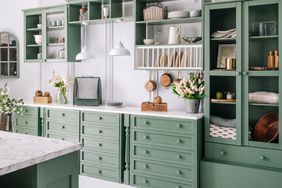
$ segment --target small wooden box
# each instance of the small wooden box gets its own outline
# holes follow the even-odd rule
[[[34,96],[33,99],[33,103],[43,104],[47,104],[52,103],[52,97],[40,97]]]
[[[167,103],[156,104],[151,102],[143,102],[141,105],[141,111],[148,111],[163,112],[167,112]]]

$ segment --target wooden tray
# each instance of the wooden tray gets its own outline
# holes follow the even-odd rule
[[[215,102],[219,103],[223,102],[221,103],[226,103],[231,102],[229,103],[234,102],[236,102],[236,99],[211,99],[211,102]]]
[[[33,99],[33,103],[43,104],[47,104],[52,103],[52,97],[40,97],[34,96]]]
[[[167,103],[156,104],[151,102],[143,102],[141,105],[141,111],[148,111],[163,112],[167,112]]]

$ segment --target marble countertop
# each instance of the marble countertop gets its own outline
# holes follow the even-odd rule
[[[75,106],[71,104],[65,104],[67,105],[62,104],[58,104],[54,103],[50,104],[37,104],[26,102],[25,101],[25,106],[40,107],[51,108],[64,109],[81,110],[86,111],[101,112],[116,113],[127,114],[136,115],[147,116],[160,117],[164,117],[180,119],[187,119],[196,120],[200,119],[204,117],[204,114],[201,113],[197,114],[189,114],[184,111],[177,111],[171,110],[167,112],[142,112],[140,108],[141,107],[127,106],[118,107],[102,106],[96,106],[98,107],[93,106],[89,107],[90,106]]]
[[[76,151],[81,149],[81,144],[65,141],[54,139],[39,137],[13,133],[0,131],[0,176],[22,169],[44,162],[53,159]]]

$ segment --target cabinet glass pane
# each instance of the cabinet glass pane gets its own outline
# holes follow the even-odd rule
[[[64,59],[65,57],[64,51],[65,47],[65,19],[64,21],[65,15],[63,11],[61,12],[50,13],[46,15],[47,31],[46,39],[47,43],[46,50],[46,57],[48,60],[57,59]]]
[[[0,68],[1,72],[1,76],[8,76],[8,63],[1,63],[1,67]]]

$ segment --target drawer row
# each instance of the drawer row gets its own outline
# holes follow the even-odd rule
[[[15,128],[15,132],[17,133],[24,134],[28,135],[37,136],[40,134],[38,129],[26,128],[27,127],[17,126]]]

